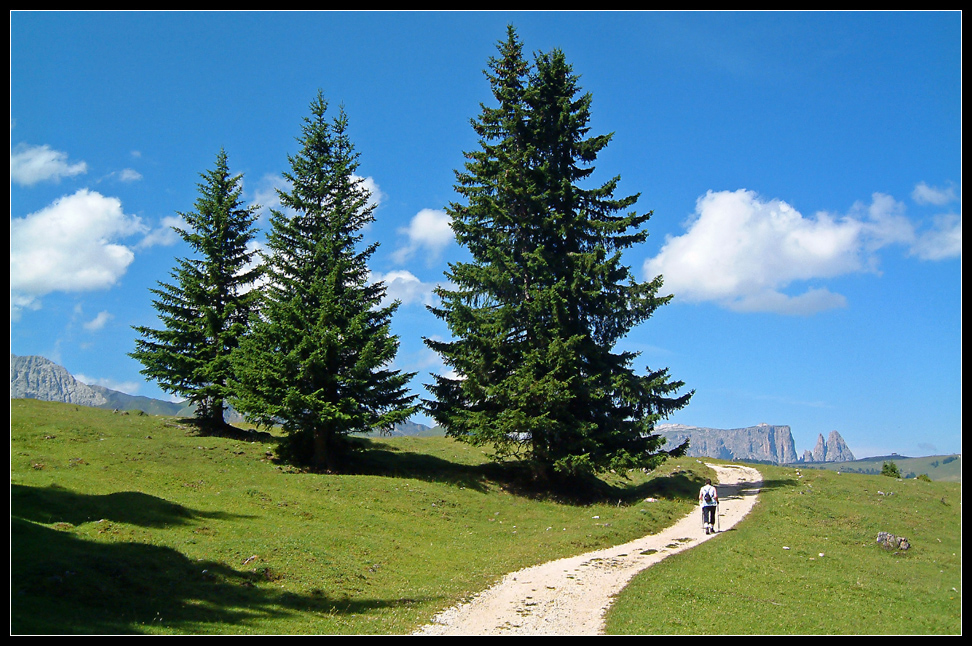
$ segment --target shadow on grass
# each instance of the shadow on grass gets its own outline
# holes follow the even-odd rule
[[[798,479],[786,478],[784,479],[772,479],[764,480],[758,483],[742,482],[737,485],[740,489],[750,489],[758,486],[760,490],[767,490],[784,488],[797,486],[799,483]]]
[[[501,484],[502,478],[498,479],[499,471],[494,464],[467,465],[447,460],[427,454],[405,450],[378,441],[368,440],[355,440],[361,444],[362,449],[349,454],[347,467],[342,473],[357,475],[385,476],[395,478],[410,478],[439,483],[485,492],[490,488],[491,482]]]
[[[641,484],[610,483],[592,476],[539,480],[530,463],[513,461],[470,465],[453,462],[423,453],[411,452],[370,439],[364,449],[353,454],[345,472],[349,474],[412,478],[463,487],[484,492],[492,488],[500,488],[512,494],[540,500],[550,500],[566,504],[584,505],[607,501],[629,503],[642,500],[647,497],[680,498],[695,498],[704,481],[703,475],[688,471],[667,475],[661,475]]]
[[[70,532],[54,530],[14,516],[11,521],[11,634],[136,634],[157,631],[159,626],[176,633],[245,633],[247,625],[257,632],[275,632],[269,621],[300,615],[319,615],[322,620],[333,614],[359,614],[385,607],[402,606],[426,600],[332,599],[323,594],[302,595],[284,592],[271,584],[280,577],[268,569],[243,572],[218,562],[192,560],[170,547],[133,543],[100,543],[79,539]]]
[[[256,442],[268,444],[278,444],[281,438],[275,436],[268,432],[249,429],[241,429],[226,423],[222,424],[214,424],[194,418],[182,418],[177,421],[182,425],[194,428],[199,436],[208,437],[217,437],[250,442]]]
[[[11,484],[11,516],[34,522],[48,524],[63,522],[73,525],[103,520],[157,528],[166,526],[185,524],[195,519],[207,518],[228,519],[241,517],[223,512],[206,512],[190,509],[157,497],[134,491],[112,493],[104,495],[80,494],[55,485],[44,488]]]

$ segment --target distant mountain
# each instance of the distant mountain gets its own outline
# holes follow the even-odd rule
[[[789,426],[781,426],[762,424],[756,426],[736,429],[718,429],[672,424],[657,425],[655,431],[667,439],[667,446],[674,447],[689,439],[689,447],[687,455],[697,457],[708,457],[731,460],[741,460],[782,464],[798,462],[791,433]]]
[[[663,424],[656,427],[656,431],[668,440],[667,446],[674,447],[689,439],[688,455],[696,457],[708,457],[732,460],[742,460],[780,464],[823,462],[842,462],[855,460],[853,454],[837,431],[831,431],[826,442],[821,434],[813,451],[804,451],[803,456],[798,458],[795,449],[790,427],[761,424],[756,426],[736,429],[719,429],[672,424]]]
[[[392,436],[420,436],[429,435],[433,429],[429,426],[418,423],[410,422],[404,422],[393,429],[391,433]]]
[[[855,457],[843,439],[837,431],[831,431],[825,442],[822,434],[818,435],[818,439],[813,452],[804,452],[802,461],[807,462],[841,462],[854,461]]]
[[[130,410],[141,410],[149,414],[170,415],[179,415],[186,407],[186,403],[177,403],[145,397],[131,395],[100,386],[85,384],[77,380],[63,367],[41,356],[28,356],[22,357],[11,354],[10,373],[10,398],[27,398],[68,403],[107,409]]]
[[[444,434],[439,427],[433,428],[423,424],[412,422],[405,422],[396,426],[389,433],[382,433],[375,430],[365,435],[368,437],[379,437],[383,436],[398,437],[408,436],[417,437],[435,436]]]
[[[19,356],[11,354],[10,373],[10,397],[54,401],[114,410],[140,410],[149,414],[188,417],[193,415],[195,409],[186,402],[172,402],[141,396],[131,395],[100,386],[85,384],[77,380],[63,367],[41,356]],[[433,430],[424,425],[407,422],[393,429],[391,435],[413,435],[428,434]],[[232,425],[243,421],[242,415],[229,408],[224,417]]]

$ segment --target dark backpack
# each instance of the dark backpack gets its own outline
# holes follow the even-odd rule
[[[705,503],[711,503],[713,502],[713,498],[711,492],[712,491],[706,491],[704,495],[703,499]]]

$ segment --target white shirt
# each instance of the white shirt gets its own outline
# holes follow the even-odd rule
[[[710,485],[704,485],[700,491],[699,498],[702,506],[716,506],[718,501],[717,491],[714,486]],[[712,502],[708,503],[705,502],[705,496],[707,492],[711,497]]]

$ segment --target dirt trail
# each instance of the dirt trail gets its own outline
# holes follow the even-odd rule
[[[502,581],[465,603],[442,612],[415,634],[423,635],[594,635],[603,633],[604,615],[613,599],[638,572],[671,555],[718,536],[703,534],[700,511],[696,508],[676,524],[658,533],[621,545],[532,567],[509,574]],[[724,532],[734,526],[753,508],[761,485],[760,473],[750,467],[711,464],[718,477],[720,530]]]

